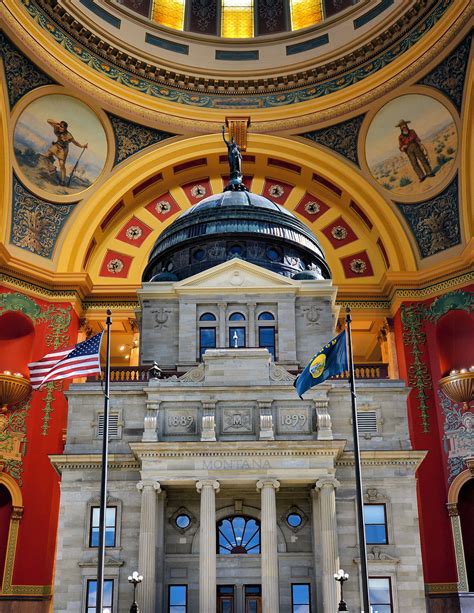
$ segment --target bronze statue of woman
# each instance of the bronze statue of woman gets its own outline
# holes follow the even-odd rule
[[[228,142],[225,137],[225,129],[222,125],[222,136],[224,141],[227,146],[228,150],[228,157],[231,179],[236,179],[241,177],[241,168],[242,156],[239,148],[233,136],[231,138]]]

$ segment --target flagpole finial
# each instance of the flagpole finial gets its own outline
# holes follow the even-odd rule
[[[348,306],[347,305],[345,309],[346,315],[345,320],[347,324],[351,323],[352,320],[351,315],[351,308]]]
[[[111,316],[112,314],[112,312],[110,308],[106,310],[106,312],[107,316]]]

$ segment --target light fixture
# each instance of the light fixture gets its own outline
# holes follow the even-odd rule
[[[19,372],[12,373],[11,371],[5,370],[0,375],[0,413],[6,413],[9,405],[15,405],[27,399],[31,392],[31,382]]]
[[[138,573],[138,571],[134,571],[128,578],[129,583],[133,584],[133,602],[130,608],[130,613],[139,613],[139,609],[136,600],[136,591],[137,585],[143,581],[143,576]]]
[[[343,569],[339,569],[337,573],[334,574],[334,579],[340,583],[341,591],[341,599],[338,607],[338,611],[348,611],[346,602],[344,601],[343,594],[343,583],[349,579],[349,574],[344,571]]]
[[[439,385],[443,392],[452,400],[463,404],[463,410],[469,410],[469,404],[474,398],[474,365],[469,368],[453,369],[448,376],[444,377],[439,381]]]

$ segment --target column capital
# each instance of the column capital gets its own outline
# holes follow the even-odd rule
[[[145,488],[149,488],[150,487],[154,489],[157,494],[161,492],[162,492],[161,486],[159,482],[158,481],[148,480],[140,480],[136,485],[138,491],[142,492]]]
[[[220,483],[216,480],[208,479],[210,480],[201,480],[196,482],[196,486],[198,493],[202,493],[201,492],[205,487],[209,487],[216,491],[218,494],[220,486]]]
[[[455,517],[459,515],[457,503],[456,502],[452,502],[450,503],[446,503],[447,510],[450,517]]]
[[[325,477],[318,480],[315,485],[315,489],[321,490],[324,488],[333,490],[340,486],[340,483],[336,478],[332,477]]]
[[[220,303],[217,303],[218,308],[222,310],[227,308],[227,303],[222,302],[218,302]]]
[[[271,487],[277,491],[278,491],[279,487],[280,487],[280,483],[278,480],[274,479],[262,479],[258,481],[257,480],[256,486],[257,490],[261,490],[266,487]]]

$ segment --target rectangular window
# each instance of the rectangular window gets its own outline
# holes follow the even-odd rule
[[[259,327],[259,347],[265,348],[269,351],[272,356],[273,360],[275,360],[275,327]]]
[[[371,608],[374,613],[393,613],[393,607],[391,589],[391,581],[389,577],[381,578],[373,578],[369,578],[369,597]]]
[[[234,348],[240,348],[246,346],[246,329],[243,327],[229,327],[229,347]]]
[[[187,585],[169,585],[169,607],[168,609],[169,613],[187,613]]]
[[[105,517],[105,547],[116,547],[116,525],[117,507],[107,507]],[[99,529],[100,507],[92,507],[91,510],[90,531],[89,542],[89,547],[99,547]]]
[[[311,613],[311,605],[310,584],[292,584],[292,613]]]
[[[86,606],[86,613],[96,613],[97,597],[97,580],[88,580],[87,583]],[[107,609],[111,613],[113,613],[113,580],[108,580],[104,580],[103,603],[103,612],[106,613]]]
[[[368,544],[388,544],[387,532],[386,511],[385,504],[364,504],[364,520],[366,536],[366,540]]]
[[[253,8],[253,0],[222,0],[221,36],[227,38],[248,38],[253,37],[253,25],[254,21]]]
[[[216,348],[216,328],[199,328],[199,357],[201,358],[207,349]]]

